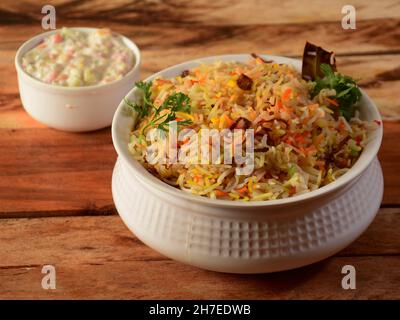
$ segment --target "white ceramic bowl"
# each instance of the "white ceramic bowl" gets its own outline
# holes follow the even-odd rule
[[[95,130],[106,127],[110,125],[117,105],[134,84],[140,77],[140,66],[141,60],[139,48],[132,41],[125,37],[121,36],[125,45],[132,50],[135,58],[135,66],[122,78],[110,83],[90,86],[74,87],[66,87],[48,84],[34,78],[25,72],[21,65],[22,58],[25,53],[36,46],[46,37],[58,30],[52,30],[38,35],[28,40],[18,49],[15,59],[15,64],[17,72],[19,89],[21,100],[26,111],[36,120],[48,126],[61,130],[78,132]],[[91,32],[97,29],[93,28],[72,28],[87,32]]]
[[[114,145],[119,157],[113,176],[113,196],[117,209],[127,226],[145,243],[169,257],[204,268],[219,271],[245,273],[268,272],[287,269],[317,261],[338,251],[355,239],[368,225],[377,212],[381,201],[383,184],[379,163],[375,159],[381,143],[383,131],[382,126],[370,134],[370,140],[355,165],[345,174],[330,184],[308,193],[284,199],[255,202],[234,202],[191,195],[164,183],[147,171],[140,163],[133,159],[127,148],[130,131],[135,120],[125,112],[124,102],[121,102],[114,116],[112,127],[112,136]],[[164,70],[150,77],[146,81],[152,80],[155,76],[173,77],[201,62],[211,62],[216,60],[231,61],[247,61],[250,55],[224,55],[190,61]],[[363,91],[360,110],[361,118],[369,120],[381,120],[377,107]],[[266,59],[282,63],[290,63],[301,71],[301,61],[277,56],[262,56]],[[135,101],[138,92],[133,88],[126,97]]]

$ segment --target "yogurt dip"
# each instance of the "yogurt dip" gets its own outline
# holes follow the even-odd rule
[[[22,59],[22,68],[31,76],[43,82],[56,85],[70,87],[88,86],[108,83],[120,79],[133,68],[135,61],[133,53],[123,42],[122,37],[112,33],[110,29],[97,29],[96,31],[86,32],[75,29],[63,28],[62,29],[44,39],[41,43],[26,53]]]

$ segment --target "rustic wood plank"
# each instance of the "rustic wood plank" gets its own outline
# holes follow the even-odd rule
[[[381,163],[383,169],[384,181],[384,192],[382,204],[387,206],[391,205],[398,206],[400,203],[400,185],[398,177],[398,172],[400,172],[400,151],[398,147],[400,132],[400,126],[398,122],[386,122],[384,125],[384,135],[380,151],[379,152],[378,157]]]
[[[334,257],[308,267],[277,274],[251,276],[222,274],[202,270],[169,260],[146,246],[129,232],[117,216],[22,219],[0,219],[0,241],[2,245],[0,256],[0,298],[123,298],[145,298],[242,299],[246,298],[253,299],[325,299],[338,298],[345,299],[386,298],[391,299],[400,298],[400,289],[398,285],[400,261],[400,235],[395,229],[400,222],[400,209],[382,209],[365,234],[349,247]],[[341,267],[346,264],[355,265],[357,272],[357,291],[347,291],[340,289]],[[46,264],[55,265],[57,270],[57,291],[46,291],[41,289],[41,267]],[[384,273],[381,268],[382,264],[386,265]]]
[[[29,264],[30,265],[37,265],[45,262],[63,264],[72,260],[78,264],[102,264],[110,262],[158,260],[166,260],[168,259],[145,246],[126,228],[118,216],[100,216],[96,217],[67,217],[24,219],[0,219],[0,243],[2,243],[2,249],[0,253],[0,267]],[[396,232],[400,219],[400,209],[386,208],[380,210],[375,219],[364,234],[350,246],[337,255],[345,257],[359,255],[370,256],[379,255],[400,255],[400,233]]]
[[[349,75],[356,79],[360,79],[359,84],[374,101],[379,108],[384,118],[388,120],[392,119],[396,120],[400,119],[400,101],[398,98],[398,93],[400,90],[400,55],[379,55],[348,57],[337,57],[339,71]]]
[[[310,266],[294,270],[272,274],[256,275],[240,275],[222,274],[201,270],[172,261],[137,261],[109,262],[105,264],[93,264],[77,265],[72,262],[55,265],[57,272],[57,290],[42,290],[41,285],[42,276],[41,271],[42,265],[25,265],[0,268],[0,299],[7,299],[281,299],[400,299],[400,293],[398,284],[399,276],[400,258],[396,256],[380,257],[335,257]],[[357,290],[342,290],[341,285],[342,277],[341,270],[343,265],[353,264],[357,272]]]
[[[86,134],[70,134],[50,129],[0,130],[0,216],[17,216],[34,215],[45,216],[52,212],[56,215],[93,214],[111,214],[115,212],[111,196],[111,179],[112,169],[116,159],[116,154],[112,145],[109,128]]]
[[[233,23],[222,25],[205,24],[201,25],[190,25],[177,21],[170,25],[143,22],[135,25],[135,20],[125,23],[118,23],[105,20],[89,20],[57,19],[57,27],[68,26],[108,27],[129,37],[135,41],[142,50],[155,50],[161,60],[165,52],[178,49],[199,56],[221,53],[220,54],[236,52],[260,52],[284,55],[298,55],[302,52],[306,39],[328,48],[340,55],[392,52],[400,52],[399,35],[400,16],[396,18],[382,18],[359,21],[356,30],[343,30],[340,21],[311,23],[256,24],[240,25]],[[18,24],[0,24],[0,50],[4,51],[9,50],[15,51],[22,43],[31,37],[42,32],[40,22],[25,23]]]
[[[345,0],[328,1],[320,0],[309,1],[283,0],[278,3],[273,0],[266,0],[262,1],[252,0],[243,1],[237,0],[220,0],[211,2],[204,0],[193,0],[189,2],[184,0],[166,0],[162,1],[142,0],[118,0],[110,1],[104,0],[90,1],[86,0],[78,1],[57,0],[52,2],[56,9],[58,19],[90,20],[99,21],[107,19],[107,22],[114,22],[132,24],[147,24],[150,20],[154,23],[166,25],[176,24],[195,25],[229,25],[233,22],[239,25],[260,24],[305,23],[325,21],[340,21],[343,16],[341,12],[342,6],[350,4]],[[41,11],[42,4],[34,0],[15,1],[5,0],[0,5],[0,13],[3,23],[15,24],[28,21],[37,22],[42,18]],[[363,0],[354,0],[350,3],[357,9],[357,20],[399,17],[400,4],[395,0],[385,0],[377,2],[369,2],[367,6]]]

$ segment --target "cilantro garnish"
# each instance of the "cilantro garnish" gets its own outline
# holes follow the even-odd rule
[[[361,92],[357,85],[356,81],[353,78],[334,72],[331,66],[327,64],[321,64],[320,67],[325,76],[322,78],[317,77],[314,82],[315,84],[312,94],[312,96],[316,96],[322,89],[327,88],[336,90],[336,95],[332,97],[337,101],[338,106],[340,114],[347,120],[349,120],[354,116],[355,108],[356,103],[361,99]]]
[[[134,103],[128,99],[126,97],[124,100],[127,105],[139,114],[140,117],[144,117],[148,115],[153,105],[151,101],[151,92],[152,82],[148,82],[138,81],[140,82],[136,82],[135,86],[140,89],[143,93],[143,102],[142,104],[138,104]]]
[[[177,119],[176,112],[181,112],[190,113],[191,109],[190,103],[190,99],[185,93],[173,93],[167,97],[159,107],[155,107],[151,99],[151,94],[152,82],[145,82],[141,81],[136,83],[136,87],[140,89],[143,93],[143,99],[142,104],[136,104],[125,97],[125,103],[132,109],[138,113],[139,117],[142,118],[151,114],[151,110],[154,110],[151,119],[142,130],[142,134],[148,127],[152,126],[163,131],[167,131],[170,122]],[[192,124],[192,120],[181,120],[176,122],[178,126],[184,126]],[[170,112],[166,112],[161,115],[162,110],[167,110]]]

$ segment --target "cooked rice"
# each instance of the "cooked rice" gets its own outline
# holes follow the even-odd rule
[[[152,100],[155,106],[159,106],[171,93],[182,92],[190,97],[191,113],[178,113],[179,118],[192,120],[193,124],[187,126],[198,133],[202,128],[217,129],[231,128],[239,118],[247,119],[255,134],[254,148],[262,151],[254,153],[254,171],[247,175],[237,175],[234,170],[238,164],[213,164],[179,163],[173,164],[149,163],[146,156],[150,142],[143,139],[142,130],[151,119],[151,115],[141,119],[132,132],[129,149],[133,156],[153,174],[162,180],[186,192],[207,197],[243,201],[281,199],[311,191],[328,184],[347,172],[358,158],[365,145],[368,132],[375,124],[362,121],[356,116],[348,122],[345,118],[335,115],[326,99],[336,93],[324,88],[314,99],[309,98],[312,84],[305,81],[293,66],[287,64],[267,63],[258,58],[245,62],[217,62],[210,64],[202,64],[189,70],[184,77],[180,76],[171,79],[157,78],[152,83]],[[239,88],[237,80],[243,74],[252,79],[251,90],[243,90]],[[266,133],[267,139],[263,138]]]

